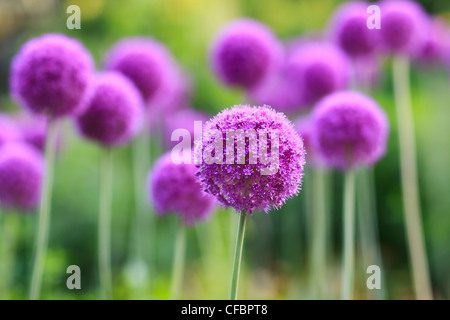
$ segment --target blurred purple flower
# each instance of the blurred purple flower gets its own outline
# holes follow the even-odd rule
[[[450,34],[447,27],[446,22],[436,17],[431,20],[430,25],[430,31],[431,32],[427,33],[425,41],[418,51],[414,57],[414,60],[418,62],[419,64],[427,66],[432,65],[436,65],[445,61],[446,50],[450,47]]]
[[[118,72],[108,72],[97,75],[92,82],[92,94],[90,99],[86,101],[87,105],[83,114],[76,118],[76,124],[80,133],[87,138],[109,147],[128,143],[138,132],[141,127],[142,122],[143,110],[142,100],[138,91],[130,80]]]
[[[60,34],[48,34],[32,39],[23,46],[12,62],[10,83],[12,96],[18,101],[20,105],[35,113],[53,117],[72,115],[80,111],[81,101],[85,96],[94,67],[94,64],[89,52],[85,49],[79,41]]]
[[[216,197],[223,206],[233,208],[237,211],[248,214],[263,210],[267,212],[272,208],[280,208],[288,198],[298,194],[302,180],[305,153],[302,140],[298,135],[293,126],[283,113],[279,113],[268,107],[251,107],[246,105],[232,107],[221,112],[203,126],[203,140],[196,140],[195,155],[202,154],[202,159],[197,159],[198,173],[199,178],[206,192]],[[236,143],[234,139],[229,141],[235,145],[234,159],[227,159],[227,132],[234,132],[238,141],[245,143],[245,164],[239,164],[237,158]],[[205,160],[205,156],[212,156],[211,147],[218,143],[223,145],[223,156],[214,149],[214,157],[220,161],[214,163]],[[249,142],[244,138],[245,134],[252,131],[256,131],[257,147]],[[222,135],[221,141],[215,142],[214,133]],[[256,162],[252,164],[250,159],[251,155],[257,156]],[[262,137],[259,130],[265,130],[266,134]],[[269,174],[262,174],[263,170],[269,170]],[[265,153],[268,161],[263,161]],[[261,142],[266,139],[267,145]],[[240,135],[238,129],[242,130]]]
[[[179,215],[185,225],[189,226],[206,219],[213,213],[215,203],[215,199],[209,195],[203,192],[200,184],[196,176],[196,168],[194,164],[174,164],[171,158],[171,154],[167,153],[160,158],[155,164],[148,177],[148,193],[155,207],[155,210],[158,215],[162,216],[172,212]]]
[[[388,120],[383,110],[379,107],[375,101],[368,97],[356,92],[345,91],[332,94],[320,101],[313,111],[312,118],[314,128],[311,141],[318,155],[324,164],[344,170],[364,165],[372,165],[384,155],[386,148],[388,133]]]
[[[380,36],[383,49],[389,53],[414,55],[423,45],[429,32],[429,19],[424,11],[419,4],[413,1],[405,0],[385,0],[380,2],[381,18],[381,23]]]
[[[40,198],[41,188],[44,171],[44,160],[41,154],[37,152],[34,148],[22,143],[7,143],[0,147],[0,206],[7,209],[28,210],[34,209],[38,204]]]
[[[212,45],[211,52],[211,63],[214,71],[221,81],[230,86],[238,86],[249,89],[261,82],[271,71],[277,68],[282,58],[282,48],[276,37],[268,27],[259,22],[249,19],[240,19],[232,22],[222,29]]]
[[[171,53],[160,43],[153,39],[142,37],[136,37],[132,38],[126,38],[119,41],[115,44],[105,56],[104,65],[104,69],[121,72],[132,81],[139,90],[145,102],[149,103],[163,86],[170,84],[169,78],[173,63]]]
[[[8,116],[4,114],[0,114],[0,146],[8,142],[12,142],[20,140],[21,138],[20,130],[15,122]]]
[[[298,100],[305,104],[311,105],[326,95],[339,90],[346,88],[350,79],[350,64],[345,54],[337,47],[332,44],[323,42],[311,42],[300,46],[292,52],[288,60],[286,68],[287,72],[287,80],[291,82],[294,87]]]

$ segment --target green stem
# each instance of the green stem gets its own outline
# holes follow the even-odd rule
[[[325,193],[325,173],[322,169],[318,168],[312,171],[313,185],[314,190],[313,199],[313,207],[312,226],[313,230],[312,237],[312,251],[311,266],[313,286],[313,291],[318,298],[325,298],[326,274],[326,210],[325,205],[326,201],[324,193]]]
[[[378,265],[382,271],[383,267],[381,252],[378,237],[378,228],[376,203],[374,185],[374,175],[373,168],[365,168],[359,172],[357,179],[357,197],[358,213],[359,237],[364,267],[365,268],[371,265]],[[377,300],[381,300],[385,299],[385,294],[384,279],[381,275],[381,288],[376,290],[369,290]]]
[[[422,225],[419,198],[419,189],[417,173],[416,145],[415,140],[414,126],[409,79],[409,61],[407,57],[399,55],[394,57],[393,66],[393,76],[397,116],[401,173],[401,180],[406,229],[409,251],[411,261],[416,297],[419,299],[432,299],[432,291],[429,276],[429,272]]]
[[[98,246],[99,270],[100,290],[102,300],[112,299],[112,281],[111,258],[111,213],[113,170],[112,150],[108,149],[104,149],[101,156],[100,181],[100,200],[99,205]]]
[[[175,246],[172,273],[171,298],[171,300],[179,300],[182,287],[184,268],[185,259],[186,243],[186,227],[180,223],[178,229],[176,241]]]
[[[245,212],[241,212],[238,226],[238,230],[236,240],[235,252],[233,269],[232,278],[230,298],[232,300],[237,300],[238,284],[239,283],[240,267],[242,258],[243,246],[245,232],[245,228],[246,218],[247,214]]]
[[[345,173],[344,181],[344,209],[343,207],[344,215],[343,231],[344,239],[343,262],[342,272],[341,293],[341,300],[349,300],[353,298],[354,268],[354,243],[355,234],[354,230],[355,224],[355,182],[354,171],[351,169]]]
[[[50,224],[51,205],[53,182],[53,176],[56,152],[57,134],[58,129],[55,121],[50,119],[48,125],[48,130],[45,145],[45,153],[46,165],[40,202],[34,250],[34,260],[29,295],[29,300],[36,300],[40,298],[40,294],[47,250]]]

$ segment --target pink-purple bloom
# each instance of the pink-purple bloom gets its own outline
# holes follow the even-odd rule
[[[311,143],[314,145],[314,149],[324,164],[344,170],[366,165],[372,165],[384,155],[386,148],[388,133],[388,121],[384,112],[373,99],[356,92],[344,91],[332,94],[321,100],[315,108],[312,115],[313,126]]]
[[[41,114],[52,117],[58,117],[75,114],[80,111],[81,101],[86,95],[94,65],[90,54],[79,41],[60,34],[47,34],[40,37],[32,39],[22,47],[12,62],[10,84],[13,97],[25,108],[34,113]]]
[[[12,142],[13,143],[7,143],[0,147],[0,207],[12,210],[21,210],[25,211],[34,209],[39,202],[44,171],[44,160],[41,154],[31,147],[25,144]]]
[[[346,88],[350,79],[350,65],[348,59],[341,49],[330,43],[320,42],[312,42],[300,46],[292,52],[288,60],[286,68],[287,72],[287,78],[292,84],[300,100],[305,104],[311,105],[323,97],[335,91],[341,90]]]
[[[424,11],[419,4],[413,1],[405,0],[385,0],[380,2],[381,18],[381,23],[380,36],[383,49],[389,53],[414,55],[423,45],[426,40],[427,35],[429,31],[429,19]]]
[[[379,37],[379,29],[375,28],[371,29],[367,27],[367,21],[369,17],[366,9],[371,5],[364,1],[344,2],[336,11],[331,21],[329,29],[334,43],[335,43],[347,54],[353,58],[357,58],[375,54],[379,47],[380,42]]]
[[[90,99],[86,101],[85,111],[76,119],[76,125],[80,132],[83,136],[100,144],[109,147],[128,143],[138,132],[141,127],[143,112],[143,106],[141,97],[138,91],[130,80],[121,74],[116,72],[106,72],[96,76],[92,84],[92,93]]]
[[[230,86],[236,86],[249,89],[261,82],[271,71],[277,68],[282,58],[282,48],[273,32],[266,26],[259,22],[249,19],[243,19],[234,21],[226,26],[220,33],[213,44],[211,52],[211,59],[212,67],[217,76],[226,84]]]
[[[111,70],[121,72],[132,81],[139,90],[145,102],[150,102],[164,85],[168,84],[173,61],[170,52],[160,43],[153,39],[142,37],[137,37],[133,38],[126,38],[117,42],[110,50],[105,57],[104,66],[106,70]]]
[[[155,164],[148,177],[148,191],[149,197],[154,205],[156,213],[161,216],[171,213],[179,215],[185,225],[191,225],[207,218],[212,214],[215,203],[215,199],[209,195],[203,192],[201,185],[196,176],[196,168],[194,164],[188,163],[175,164],[172,160],[170,152],[160,158]]]
[[[0,114],[0,146],[8,142],[17,141],[21,139],[21,135],[20,130],[17,125],[9,116],[2,114]]]
[[[426,36],[425,41],[419,49],[413,59],[419,63],[419,64],[428,66],[431,65],[435,65],[441,63],[445,58],[446,51],[450,45],[450,34],[448,30],[445,22],[439,18],[436,17],[431,20],[429,33]]]
[[[205,191],[214,196],[224,207],[231,207],[240,212],[252,215],[254,211],[267,211],[280,208],[288,198],[298,194],[303,176],[303,168],[305,161],[305,153],[302,141],[291,123],[283,113],[277,112],[268,106],[260,107],[252,107],[245,105],[226,109],[214,117],[204,125],[202,139],[196,141],[195,150],[195,159],[198,170],[198,176]],[[239,162],[238,158],[239,152],[239,143],[245,147],[245,151],[239,158],[244,161]],[[254,137],[258,143],[250,143],[251,132],[256,132]],[[216,144],[223,147],[216,151]],[[227,143],[233,145],[233,149],[227,147]],[[215,158],[214,162],[210,161],[210,157]],[[236,136],[228,136],[229,132]]]

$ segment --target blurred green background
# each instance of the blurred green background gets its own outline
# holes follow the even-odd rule
[[[242,92],[222,86],[209,69],[208,54],[209,44],[222,25],[238,17],[252,17],[270,26],[282,40],[322,31],[331,14],[342,1],[249,0],[245,1],[175,0],[134,0],[130,1],[106,0],[61,1],[51,0],[0,0],[0,112],[15,112],[18,108],[10,98],[8,91],[9,68],[12,57],[27,39],[49,32],[58,32],[80,39],[93,54],[100,70],[103,55],[113,43],[124,37],[139,35],[153,37],[166,45],[189,75],[193,83],[192,107],[215,114],[226,107],[246,102]],[[65,146],[57,159],[50,240],[42,295],[43,299],[98,299],[97,243],[99,148],[81,139],[74,131],[71,122],[64,125]],[[446,299],[450,297],[450,189],[449,78],[444,68],[413,68],[412,88],[417,137],[420,187],[426,241],[435,298]],[[244,268],[241,276],[240,297],[255,299],[311,299],[309,260],[310,232],[306,196],[309,176],[305,174],[303,190],[299,196],[288,201],[282,209],[268,214],[258,213],[249,219],[244,250]],[[134,210],[133,177],[131,169],[131,148],[126,147],[116,150],[113,214],[112,251],[114,279],[114,298],[119,299],[167,299],[170,286],[170,274],[177,219],[173,216],[154,220],[156,231],[152,243],[145,243],[152,255],[148,260],[153,266],[146,278],[139,278],[139,265],[132,263],[134,242],[133,232]],[[393,102],[390,63],[384,63],[380,85],[374,92],[374,97],[388,114],[391,125],[388,152],[375,168],[378,221],[384,266],[382,271],[386,281],[387,298],[394,299],[414,298],[406,242],[400,188],[396,124]],[[188,237],[186,270],[182,299],[227,299],[231,276],[235,229],[230,227],[230,218],[237,224],[237,216],[230,210],[219,210],[210,221],[189,230]],[[14,272],[0,275],[0,283],[5,290],[0,292],[0,298],[22,299],[27,297],[34,235],[35,215],[12,215],[2,222],[5,230],[1,236],[9,243],[8,249],[13,257],[10,268]],[[327,283],[331,298],[337,298],[339,293],[341,236],[341,173],[332,173],[329,197],[330,217],[329,277]],[[73,264],[81,268],[82,290],[66,289],[66,267]],[[67,30],[66,25],[66,8],[73,3],[81,8],[81,30]],[[450,18],[450,2],[425,0],[421,2],[429,13]],[[356,270],[357,299],[370,297],[365,289],[366,269],[359,261]],[[157,146],[153,146],[152,158],[159,155]],[[358,262],[362,253],[357,249]],[[149,206],[149,215],[154,214]]]

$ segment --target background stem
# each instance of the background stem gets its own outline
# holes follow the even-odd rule
[[[354,273],[354,251],[355,233],[354,229],[355,225],[355,182],[354,171],[351,169],[346,171],[344,179],[344,210],[343,208],[344,216],[343,230],[344,240],[343,261],[341,291],[341,300],[348,300],[353,299]]]
[[[54,169],[56,153],[57,135],[58,129],[57,127],[58,123],[51,119],[48,121],[48,129],[45,144],[45,172],[41,194],[35,242],[34,253],[34,260],[32,272],[29,296],[29,300],[36,300],[40,298],[40,294],[48,244],[50,221],[53,180]]]
[[[396,107],[400,155],[401,182],[403,197],[403,205],[405,213],[405,220],[408,245],[411,262],[416,296],[419,299],[432,299],[432,294],[422,225],[419,198],[419,190],[417,172],[416,145],[415,141],[414,124],[411,102],[411,98],[409,78],[409,61],[407,57],[399,55],[394,57],[393,64],[393,76]]]
[[[113,170],[112,152],[109,148],[102,151],[101,167],[100,169],[101,175],[100,179],[99,228],[98,233],[99,241],[98,246],[100,290],[102,300],[112,299],[112,281],[111,258],[111,206],[112,192]]]
[[[172,274],[171,299],[172,300],[179,300],[182,287],[184,268],[185,261],[186,241],[186,228],[184,224],[180,223],[178,230],[175,246],[173,263]]]

